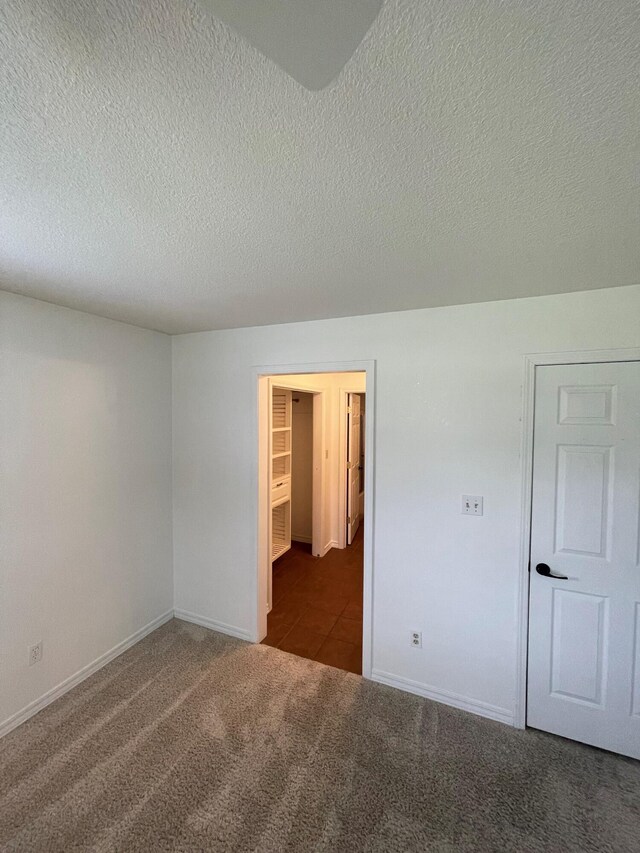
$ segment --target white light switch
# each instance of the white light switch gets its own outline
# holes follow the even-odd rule
[[[462,498],[462,506],[461,510],[462,514],[467,514],[479,516],[483,515],[483,496],[463,495]]]

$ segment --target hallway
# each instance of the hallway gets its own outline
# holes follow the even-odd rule
[[[363,527],[361,526],[352,545],[344,549],[332,549],[321,560],[312,556],[308,545],[293,541],[291,549],[273,564],[273,608],[268,617],[268,632],[263,643],[294,654],[358,674],[362,672],[363,555]]]

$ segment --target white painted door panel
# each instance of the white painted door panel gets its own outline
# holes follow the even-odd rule
[[[527,717],[527,725],[640,759],[640,362],[623,363],[547,366],[537,368],[535,412]],[[537,573],[537,564],[546,564],[558,578]]]
[[[347,457],[347,545],[351,545],[360,524],[359,499],[359,485],[360,479],[359,475],[360,455],[360,394],[348,394],[347,437],[348,442]]]

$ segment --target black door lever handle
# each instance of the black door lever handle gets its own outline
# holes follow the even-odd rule
[[[547,577],[558,579],[567,580],[569,577],[553,573],[548,565],[544,563],[539,563],[536,567],[536,571],[541,575]]]

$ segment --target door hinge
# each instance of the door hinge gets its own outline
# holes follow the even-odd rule
[[[351,517],[349,516],[348,515],[346,520],[347,524],[351,524]]]
[[[351,414],[352,413],[352,409],[351,407],[347,407],[347,414]]]

